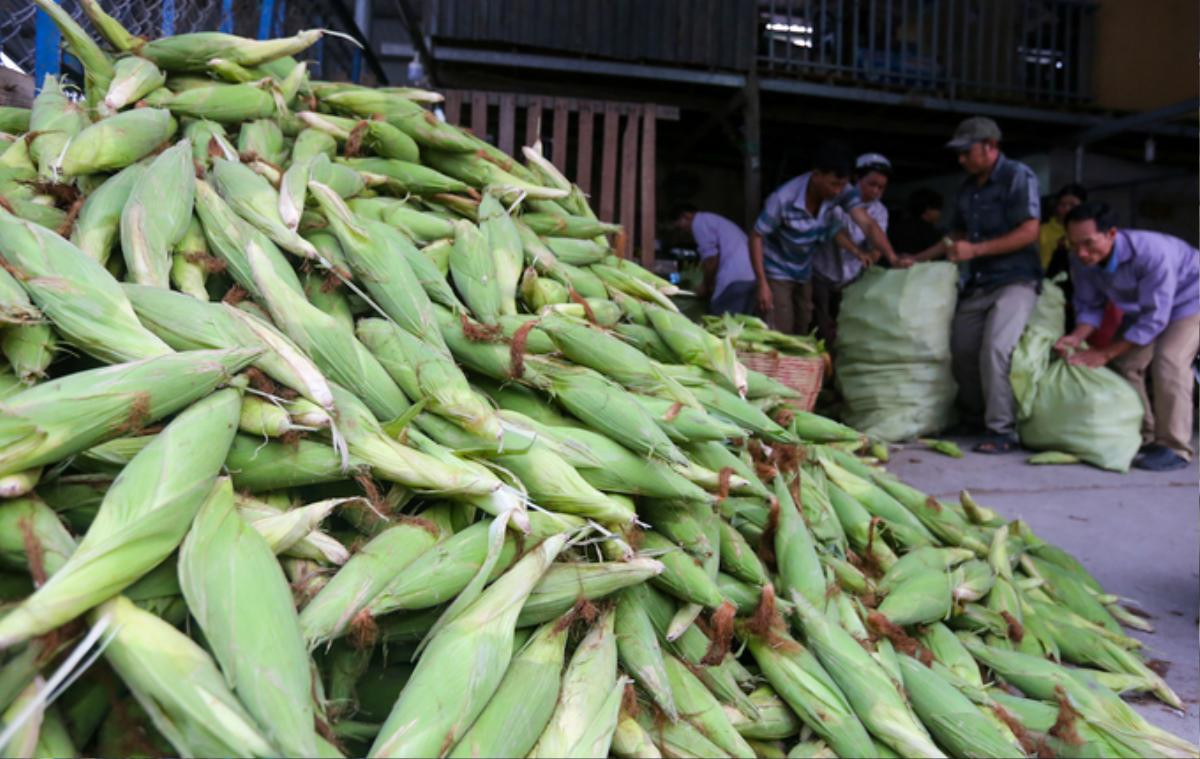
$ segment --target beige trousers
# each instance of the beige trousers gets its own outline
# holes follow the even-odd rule
[[[771,328],[789,334],[807,334],[812,325],[813,307],[813,281],[801,282],[770,279],[768,281],[773,300],[773,309],[765,318]]]
[[[1130,350],[1113,360],[1111,367],[1129,381],[1141,398],[1144,410],[1142,433],[1143,443],[1158,443],[1190,461],[1194,454],[1191,439],[1194,403],[1192,363],[1200,346],[1200,313],[1171,322],[1153,342]],[[1148,396],[1146,384],[1147,369],[1150,373],[1154,394],[1153,404]]]

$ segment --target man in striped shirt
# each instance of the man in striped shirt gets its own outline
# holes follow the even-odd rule
[[[812,170],[785,183],[769,196],[750,237],[751,258],[758,284],[757,298],[760,311],[774,329],[787,333],[802,334],[809,332],[812,320],[812,261],[815,254],[824,247],[832,245],[841,225],[836,209],[842,209],[863,232],[873,248],[879,251],[895,266],[901,266],[884,232],[867,211],[857,189],[848,185],[854,158],[848,147],[838,142],[829,142],[818,148]]]

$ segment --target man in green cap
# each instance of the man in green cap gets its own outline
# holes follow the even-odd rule
[[[917,256],[917,260],[930,260],[944,256],[953,262],[966,264],[966,276],[954,320],[952,342],[953,368],[959,387],[959,400],[968,426],[984,425],[989,437],[975,448],[982,453],[1003,453],[1017,449],[1015,401],[1009,375],[1012,354],[1036,301],[1042,270],[1039,256],[1040,194],[1036,174],[1026,165],[1006,157],[1000,150],[1001,131],[994,120],[984,117],[974,117],[963,120],[946,146],[957,154],[959,163],[968,175],[958,191],[947,237]]]

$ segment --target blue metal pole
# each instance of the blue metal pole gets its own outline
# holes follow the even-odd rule
[[[263,0],[260,10],[260,15],[257,35],[258,39],[267,39],[271,36],[271,32],[275,9],[275,0]]]
[[[316,74],[320,76],[324,76],[324,63],[325,45],[324,36],[314,44],[316,57],[317,69]],[[319,29],[324,28],[323,22],[323,18],[321,14],[317,14],[314,18],[314,27]]]
[[[359,84],[362,72],[362,53],[356,48],[352,55],[351,80]]]
[[[60,70],[60,55],[59,50],[61,38],[61,34],[58,28],[48,15],[39,9],[36,14],[35,27],[35,87],[39,90],[44,80],[47,75],[57,75]]]
[[[233,0],[223,0],[222,5],[222,14],[221,18],[220,31],[227,34],[232,34],[234,30],[233,19]]]
[[[286,0],[277,0],[278,4],[276,10],[276,17],[274,27],[274,32],[273,36],[278,37],[283,37],[286,33],[285,23],[286,15]]]
[[[175,0],[163,0],[162,5],[162,16],[161,33],[163,37],[172,36],[175,32],[176,8]]]

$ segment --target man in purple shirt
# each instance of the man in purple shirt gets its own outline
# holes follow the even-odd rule
[[[753,312],[756,278],[750,261],[746,233],[732,221],[715,213],[701,212],[691,205],[682,205],[674,213],[674,225],[677,230],[691,237],[696,244],[704,274],[701,295],[709,297],[709,313],[715,315],[730,313],[749,314]]]
[[[1186,467],[1194,453],[1191,441],[1193,406],[1193,379],[1191,367],[1200,345],[1200,251],[1182,240],[1162,233],[1117,228],[1105,203],[1083,203],[1066,216],[1066,239],[1072,251],[1071,274],[1075,289],[1073,299],[1077,323],[1073,331],[1059,340],[1054,348],[1072,364],[1097,367],[1109,364],[1129,381],[1141,397],[1144,410],[1142,435],[1144,444],[1133,466],[1158,472]],[[1106,300],[1111,300],[1125,315],[1120,338],[1105,348],[1076,349],[1100,325]],[[1148,368],[1154,387],[1153,405],[1149,400],[1144,380]]]

